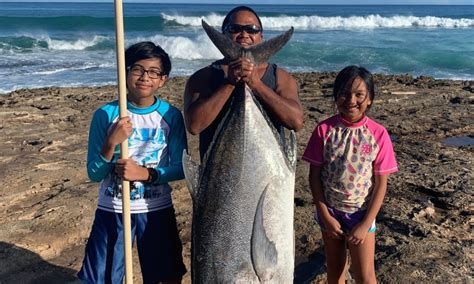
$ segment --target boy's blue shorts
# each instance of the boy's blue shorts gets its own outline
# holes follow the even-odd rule
[[[131,214],[132,241],[136,236],[137,247],[143,279],[143,283],[155,283],[179,278],[187,272],[182,257],[182,246],[177,228],[174,207],[164,209],[147,213]],[[123,237],[122,214],[97,209],[89,239],[86,246],[85,255],[82,267],[77,276],[86,283],[123,283],[124,273],[124,258]]]

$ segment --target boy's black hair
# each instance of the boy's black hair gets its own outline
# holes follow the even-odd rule
[[[250,12],[255,15],[259,23],[260,27],[262,30],[263,32],[263,26],[260,18],[255,11],[251,8],[247,6],[237,6],[228,12],[224,19],[221,27],[221,31],[224,33],[226,27],[229,23],[231,16],[237,12],[242,11],[246,11]]]
[[[368,70],[363,67],[356,66],[352,65],[346,67],[340,71],[336,77],[333,89],[333,95],[335,102],[338,97],[346,92],[346,91],[351,89],[354,80],[359,77],[365,82],[371,101],[373,102],[375,97],[375,91],[374,80],[372,74]]]
[[[164,75],[169,75],[171,68],[171,63],[170,59],[168,55],[159,45],[155,45],[152,41],[146,41],[140,42],[129,46],[125,52],[125,63],[127,69],[135,63],[140,60],[154,58],[160,59],[162,66],[162,71]]]

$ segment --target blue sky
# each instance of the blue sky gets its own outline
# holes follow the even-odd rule
[[[306,0],[231,0],[227,1],[209,0],[121,0],[125,3],[135,3],[139,2],[146,3],[200,3],[223,4],[324,4],[344,4],[348,5],[365,4],[380,4],[407,5],[474,5],[474,0],[387,0],[383,1],[377,0]],[[113,2],[113,0],[42,0],[38,1],[32,0],[0,0],[0,2]]]

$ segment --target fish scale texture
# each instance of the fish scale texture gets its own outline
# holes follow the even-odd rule
[[[258,283],[262,280],[275,283],[291,283],[293,278],[294,247],[293,232],[293,210],[294,168],[290,168],[275,133],[255,103],[250,93],[246,92],[240,100],[236,100],[211,146],[211,155],[204,162],[202,176],[194,206],[193,227],[193,283],[233,283],[237,282]],[[276,250],[275,259],[269,258],[265,246],[252,247],[252,243],[258,240],[268,243]],[[258,202],[267,187],[261,210],[257,210]],[[255,222],[256,214],[261,214],[263,222],[260,226]],[[259,266],[254,262],[257,257],[259,261]]]

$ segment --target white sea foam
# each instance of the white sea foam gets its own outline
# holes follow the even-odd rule
[[[429,16],[422,17],[410,16],[398,16],[386,17],[377,15],[342,17],[323,17],[315,15],[309,16],[289,16],[284,15],[276,17],[261,17],[262,23],[265,29],[276,30],[288,28],[292,26],[297,29],[305,30],[320,29],[339,29],[376,28],[401,28],[416,27],[439,28],[474,28],[474,19],[466,19],[468,18],[457,19]],[[162,13],[162,17],[167,21],[173,21],[181,25],[200,26],[202,18],[211,25],[218,27],[221,25],[224,17],[213,14],[201,17],[195,17],[176,15],[169,15]]]
[[[149,40],[159,44],[168,53],[171,58],[178,59],[192,60],[207,59],[209,60],[221,58],[222,56],[218,49],[214,46],[208,37],[202,31],[197,37],[193,38],[174,36],[166,36],[158,35],[148,38],[136,38],[131,40],[130,42],[135,42]]]
[[[88,48],[92,47],[102,42],[110,40],[108,37],[95,35],[92,39],[86,38],[79,39],[74,41],[59,40],[51,39],[48,35],[48,37],[44,39],[48,44],[48,48],[51,50],[84,50]]]
[[[60,67],[56,67],[52,66],[53,69],[47,70],[36,71],[31,73],[31,75],[49,75],[58,73],[62,72],[79,71],[92,69],[107,68],[115,68],[115,64],[109,63],[98,64],[94,63],[85,63],[82,65],[76,66]]]
[[[170,15],[163,13],[161,13],[161,17],[166,21],[173,21],[181,25],[197,26],[201,26],[201,21],[202,19],[212,26],[219,26],[221,25],[223,20],[224,20],[224,16],[221,16],[214,13],[210,13],[209,15],[201,17],[184,16],[180,15]]]

